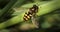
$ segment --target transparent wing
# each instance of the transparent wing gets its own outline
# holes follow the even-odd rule
[[[37,28],[39,28],[39,24],[37,19],[36,16],[37,15],[33,15],[31,19],[32,20],[32,24]]]

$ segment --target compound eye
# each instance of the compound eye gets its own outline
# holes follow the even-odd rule
[[[36,7],[36,5],[33,5],[33,7]]]

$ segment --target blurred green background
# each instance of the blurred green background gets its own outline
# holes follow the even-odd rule
[[[1,32],[13,32],[16,31],[16,32],[56,32],[59,31],[60,32],[59,29],[60,29],[60,0],[0,0],[0,30]],[[29,8],[31,8],[35,4],[39,7],[38,13],[37,13],[38,22],[39,22],[39,28],[37,28],[33,24],[29,22],[26,23],[23,21],[23,16],[25,12],[27,12]],[[27,31],[22,31],[25,28],[25,30],[27,29]],[[31,27],[28,27],[31,26]],[[21,29],[23,29],[21,30]],[[28,25],[27,25],[28,24]],[[27,28],[26,28],[27,27]]]

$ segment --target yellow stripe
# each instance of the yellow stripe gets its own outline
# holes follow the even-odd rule
[[[27,16],[27,14],[24,15]]]
[[[32,16],[30,13],[29,16]]]
[[[31,17],[27,16],[28,19]]]
[[[27,18],[24,19],[29,20]]]
[[[24,17],[25,20],[28,20],[28,18]]]

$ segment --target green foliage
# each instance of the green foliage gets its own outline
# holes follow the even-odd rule
[[[9,26],[14,25],[18,23],[22,23],[23,22],[24,23],[23,21],[23,15],[24,15],[24,13],[27,12],[30,7],[32,7],[34,4],[38,5],[39,8],[39,12],[37,14],[38,16],[37,18],[41,17],[42,16],[44,17],[44,22],[43,23],[41,23],[41,26],[42,28],[50,28],[52,25],[56,24],[54,22],[56,18],[56,20],[58,19],[60,21],[59,19],[60,19],[58,16],[59,14],[55,14],[53,13],[52,15],[50,12],[52,12],[55,11],[56,9],[60,8],[60,0],[42,1],[39,0],[37,1],[37,0],[33,0],[34,2],[30,2],[29,3],[28,2],[23,4],[24,0],[18,0],[17,2],[16,1],[15,2],[14,1],[12,1],[12,4],[11,3],[9,3],[10,4],[5,7],[5,8],[2,9],[2,11],[0,11],[1,12],[0,15],[2,18],[1,19],[4,18],[4,16],[2,17],[2,15],[5,15],[6,16],[6,15],[14,16],[12,18],[10,18],[4,22],[2,23],[0,23],[0,29],[3,29]],[[11,8],[12,5],[14,6]],[[11,12],[11,14],[9,14]],[[41,20],[40,22],[42,22]],[[14,13],[12,14],[12,13]],[[34,26],[32,25],[32,26]],[[14,3],[13,2],[14,2]],[[16,2],[16,3],[15,2]],[[15,4],[14,3],[15,3]],[[13,4],[14,4],[14,5]],[[7,13],[6,12],[7,12]],[[59,26],[59,25],[58,26]]]

